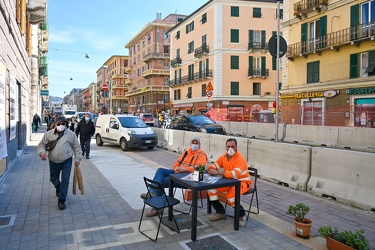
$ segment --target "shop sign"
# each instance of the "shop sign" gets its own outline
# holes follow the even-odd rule
[[[349,89],[349,95],[358,95],[371,94],[375,93],[375,87],[370,87],[366,88],[355,88]]]
[[[295,93],[294,98],[299,99],[305,98],[309,98],[324,97],[324,93],[322,92],[312,92],[310,93],[304,93],[296,94]]]
[[[333,90],[328,90],[330,91],[325,91],[324,94],[325,97],[332,97],[336,96],[337,92]]]
[[[175,104],[174,107],[177,108],[192,107],[193,107],[193,103],[189,103],[187,104]]]

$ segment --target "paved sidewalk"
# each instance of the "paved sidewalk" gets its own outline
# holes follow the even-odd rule
[[[40,133],[34,133],[28,147],[24,149],[14,166],[0,179],[0,221],[7,225],[0,226],[0,249],[182,249],[204,249],[203,245],[195,246],[190,240],[190,230],[186,229],[179,234],[174,233],[162,227],[158,240],[155,244],[137,231],[143,202],[138,195],[145,190],[142,176],[152,177],[155,169],[161,166],[171,166],[178,155],[175,153],[159,149],[122,152],[119,147],[108,145],[98,147],[92,142],[90,160],[83,159],[81,164],[84,180],[85,194],[74,196],[70,185],[66,209],[62,211],[58,210],[54,187],[49,181],[49,169],[47,161],[41,161],[36,154],[36,146],[45,131],[45,125],[39,129]],[[375,218],[374,214],[338,203],[334,201],[313,196],[309,194],[260,180],[258,184],[261,214],[251,216],[245,228],[233,231],[233,218],[213,223],[208,220],[205,207],[199,210],[198,219],[201,224],[198,228],[198,241],[215,236],[219,237],[236,249],[326,249],[324,239],[315,236],[306,241],[292,236],[293,228],[292,219],[285,212],[288,206],[302,201],[310,206],[311,210],[308,217],[313,221],[312,233],[316,236],[318,227],[328,224],[344,229],[355,230],[359,228],[365,228],[367,237],[371,242],[371,247],[375,249]],[[157,221],[151,217],[148,224],[153,227]],[[245,206],[249,199],[245,197],[241,201]],[[188,210],[187,205],[181,205],[179,209]]]

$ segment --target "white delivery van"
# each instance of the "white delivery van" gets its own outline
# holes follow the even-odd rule
[[[105,143],[110,143],[120,145],[121,150],[125,151],[134,148],[138,148],[147,147],[148,149],[152,149],[157,146],[158,140],[157,136],[153,129],[147,126],[143,120],[138,117],[133,115],[121,114],[112,115],[112,114],[99,115],[96,122],[96,132],[95,137],[97,146],[101,146]]]

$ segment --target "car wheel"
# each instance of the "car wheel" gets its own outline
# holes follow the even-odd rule
[[[155,147],[153,146],[150,146],[146,148],[150,149],[153,149]]]
[[[96,142],[97,146],[102,146],[103,145],[103,141],[100,135],[98,133],[96,136]]]
[[[122,151],[126,151],[129,150],[128,143],[126,139],[125,138],[121,138],[120,142],[120,146]]]

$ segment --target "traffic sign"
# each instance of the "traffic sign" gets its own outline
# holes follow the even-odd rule
[[[40,90],[40,95],[43,96],[49,96],[49,90]]]
[[[102,90],[108,90],[108,86],[105,82],[102,86]]]
[[[212,82],[209,82],[206,87],[206,91],[213,91],[213,87],[211,83]]]
[[[214,91],[209,90],[206,91],[206,96],[210,98],[211,96],[212,98],[213,92]]]
[[[268,44],[268,48],[271,55],[275,57],[277,57],[277,35],[273,35],[269,40]],[[279,57],[283,57],[286,54],[287,50],[287,44],[285,40],[282,36],[279,36]]]

